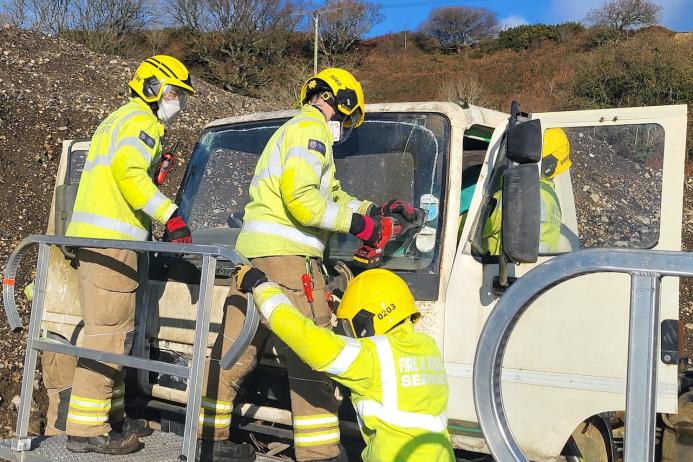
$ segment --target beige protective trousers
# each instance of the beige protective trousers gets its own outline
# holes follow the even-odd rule
[[[327,376],[311,369],[278,339],[274,343],[281,345],[279,355],[283,356],[288,370],[296,458],[300,461],[328,459],[338,456],[340,438],[337,412],[339,403],[335,396],[335,385]],[[231,370],[222,370],[219,365],[219,359],[239,335],[245,317],[246,297],[232,288],[226,301],[224,318],[222,322],[221,333],[213,347],[211,360],[207,360],[206,367],[199,435],[205,439],[228,439],[233,402],[244,379],[256,367],[258,351],[270,333],[266,326],[261,325],[254,340]],[[318,261],[312,258],[309,262],[314,284],[312,306],[307,302],[300,276],[306,272],[306,260],[299,256],[272,256],[252,259],[251,263],[280,285],[293,304],[306,316],[314,320],[318,326],[330,326],[331,312],[325,296],[325,283]]]
[[[138,285],[137,268],[137,254],[133,251],[118,249],[79,249],[78,254],[78,270],[80,301],[84,325],[83,347],[118,354],[129,354],[134,333],[135,293]],[[110,422],[122,421],[124,414],[124,374],[122,366],[79,358],[74,373],[72,389],[66,419],[66,434],[76,436],[93,436],[108,433],[111,429]],[[53,366],[69,365],[63,355],[43,356],[44,378],[50,396],[55,389],[50,386],[55,385],[59,388],[68,385],[69,371],[58,370],[56,375],[46,373],[46,365]],[[51,422],[52,402],[49,406],[48,430],[58,431],[59,416]],[[61,405],[58,399],[56,412]]]

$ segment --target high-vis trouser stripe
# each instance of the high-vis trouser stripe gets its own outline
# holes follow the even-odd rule
[[[67,421],[72,422],[77,424],[86,425],[97,423],[98,424],[107,422],[108,418],[108,415],[84,414],[72,412],[69,412],[67,416]]]
[[[206,426],[212,426],[216,428],[222,428],[230,426],[231,422],[231,415],[204,416],[205,415],[200,414],[199,419],[199,423],[200,423]]]
[[[297,417],[293,419],[293,428],[309,428],[329,426],[338,426],[338,416],[331,414],[322,414],[317,416],[301,417]]]
[[[261,233],[270,234],[287,239],[302,245],[313,248],[322,253],[324,250],[324,245],[317,237],[304,233],[296,228],[280,224],[273,223],[254,220],[256,221],[246,221],[243,226],[241,233]]]
[[[203,409],[207,410],[214,411],[220,414],[223,413],[231,413],[233,406],[232,402],[223,401],[219,400],[214,400],[203,396],[201,404]]]
[[[325,371],[330,374],[339,375],[344,373],[353,363],[361,350],[361,344],[357,340],[345,337],[342,337],[346,342],[345,346],[334,360],[330,364]]]
[[[338,442],[340,439],[340,433],[337,429],[324,432],[304,433],[294,434],[294,442],[296,446],[310,446],[321,445]]]
[[[142,241],[147,239],[148,235],[148,231],[131,224],[112,218],[98,215],[92,213],[78,211],[73,213],[71,222],[79,223],[83,223],[103,228],[111,231],[115,231],[126,235],[132,238],[132,239]]]
[[[74,395],[70,399],[70,408],[73,408],[90,411],[108,411],[111,407],[111,399],[99,400],[79,397]]]
[[[348,208],[351,209],[354,213],[358,213],[359,210],[362,204],[362,201],[358,200],[351,200],[347,205]]]

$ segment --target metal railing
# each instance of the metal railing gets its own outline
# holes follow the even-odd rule
[[[17,436],[12,442],[12,449],[16,451],[27,451],[31,449],[31,439],[27,436],[38,350],[48,351],[91,359],[149,371],[187,378],[189,399],[186,410],[184,435],[180,461],[194,461],[201,400],[204,367],[210,323],[212,293],[218,259],[227,260],[235,264],[248,262],[245,258],[233,250],[226,247],[206,245],[186,245],[146,241],[144,242],[33,235],[23,240],[9,257],[3,278],[3,296],[5,313],[13,331],[21,330],[22,322],[15,304],[15,277],[23,255],[33,245],[39,246],[34,295],[32,303],[16,432]],[[39,339],[43,314],[51,244],[76,248],[114,248],[145,252],[157,252],[173,254],[202,255],[202,261],[199,297],[197,307],[192,361],[189,367],[177,365],[150,359],[109,353]],[[222,357],[220,364],[226,369],[235,363],[254,336],[258,326],[259,316],[254,307],[252,296],[248,296],[246,316],[239,338]]]
[[[599,272],[628,273],[631,277],[630,312],[626,396],[624,460],[628,462],[654,462],[656,411],[656,378],[661,278],[665,276],[693,276],[693,253],[663,251],[594,249],[574,252],[556,257],[530,271],[509,288],[488,317],[478,343],[474,365],[473,380],[475,406],[480,425],[487,444],[495,459],[502,462],[527,462],[528,460],[514,438],[508,424],[503,404],[501,380],[503,358],[508,341],[515,325],[528,308],[533,300],[557,284],[581,275]]]

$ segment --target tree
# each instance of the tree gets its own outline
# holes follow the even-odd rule
[[[359,41],[377,24],[383,20],[379,5],[363,0],[328,0],[323,9],[319,11],[319,25],[322,49],[329,61],[337,56],[350,52]]]
[[[649,0],[607,0],[601,7],[591,10],[587,16],[587,22],[595,26],[603,27],[615,30],[621,35],[628,31],[651,25],[657,24],[661,15],[662,7]]]
[[[457,6],[442,7],[432,10],[428,18],[420,27],[421,32],[437,40],[442,48],[455,50],[459,52],[463,47],[475,45],[496,35],[499,29],[499,24],[496,13],[484,8],[473,8]]]
[[[205,27],[205,17],[207,10],[205,7],[205,2],[197,0],[174,0],[172,6],[172,14],[173,23],[191,32],[201,32]]]
[[[25,27],[39,31],[45,34],[56,35],[64,31],[69,28],[73,12],[72,10],[73,4],[72,0],[8,0],[2,2],[2,10],[10,23],[18,27]]]

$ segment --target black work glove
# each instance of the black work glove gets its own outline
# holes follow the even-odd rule
[[[162,239],[166,242],[185,244],[192,244],[191,232],[184,219],[175,212],[171,218],[166,222],[165,226],[166,230]]]
[[[417,214],[416,210],[411,203],[398,199],[393,199],[383,204],[379,207],[383,216],[391,216],[394,214],[398,214],[409,222],[414,222],[417,218]]]
[[[359,239],[360,239],[367,245],[372,247],[376,245],[382,236],[383,224],[383,218],[379,215],[372,217],[371,216],[354,213],[352,217],[352,223],[349,232]]]
[[[234,272],[236,287],[241,293],[250,293],[254,288],[263,283],[268,282],[268,279],[264,272],[254,267],[247,265],[240,264],[235,267]]]

